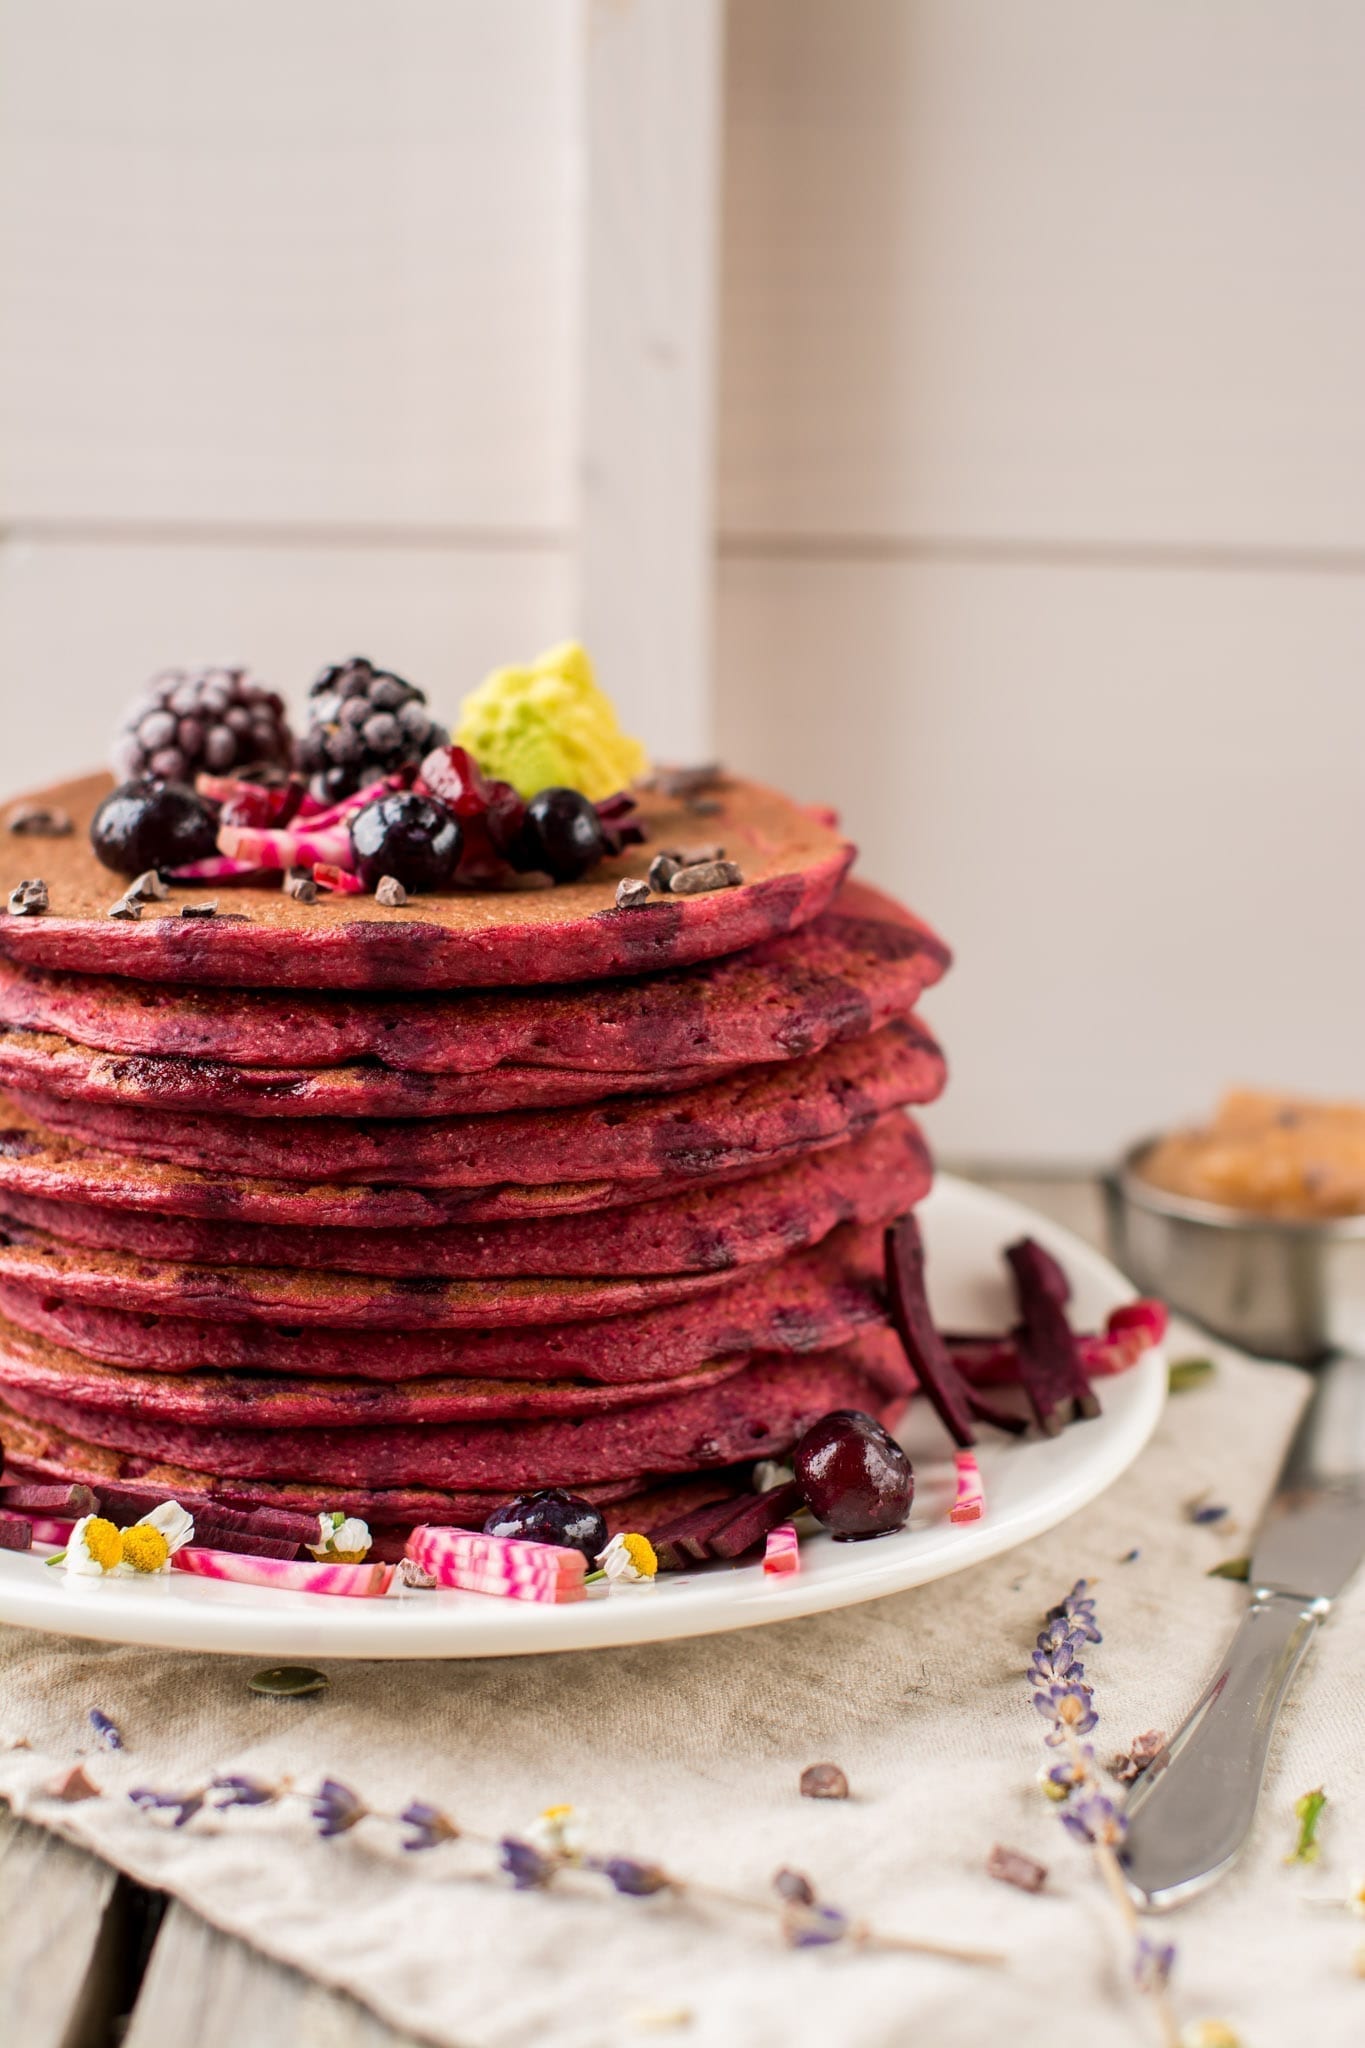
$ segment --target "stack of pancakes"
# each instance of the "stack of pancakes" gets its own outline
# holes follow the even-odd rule
[[[886,898],[846,879],[853,852],[829,822],[753,785],[726,779],[706,794],[704,831],[742,865],[741,886],[618,910],[616,882],[700,833],[687,799],[645,798],[649,842],[576,884],[424,897],[396,910],[353,896],[305,905],[270,887],[220,885],[216,915],[182,916],[209,892],[184,883],[135,923],[107,919],[121,883],[94,862],[85,826],[107,783],[96,777],[40,797],[75,818],[69,839],[8,841],[2,889],[41,873],[50,911],[0,917],[0,1431],[13,1474],[153,1485],[185,1501],[347,1510],[389,1536],[420,1520],[477,1523],[514,1492],[555,1484],[602,1502],[614,1524],[644,1528],[789,1446],[825,1411],[852,1406],[895,1420],[911,1384],[881,1300],[881,1231],[927,1192],[931,1163],[906,1107],[935,1098],[945,1065],[913,1007],[948,961],[940,940]]]

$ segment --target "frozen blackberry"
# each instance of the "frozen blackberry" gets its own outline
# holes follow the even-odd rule
[[[207,668],[198,671],[166,670],[154,678],[145,693],[128,708],[113,747],[113,767],[121,782],[146,778],[192,784],[196,773],[239,774],[247,770],[287,770],[294,744],[282,698],[251,679],[245,669]]]
[[[309,728],[295,746],[295,766],[308,777],[311,793],[321,801],[336,801],[404,766],[418,764],[428,752],[447,743],[449,733],[429,716],[424,693],[390,672],[375,669],[369,660],[358,657],[324,670],[311,687],[309,699]]]

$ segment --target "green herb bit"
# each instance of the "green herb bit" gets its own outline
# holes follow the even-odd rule
[[[1209,1380],[1216,1371],[1215,1361],[1209,1357],[1197,1356],[1174,1361],[1168,1367],[1168,1389],[1172,1394],[1186,1391]]]
[[[1247,1555],[1228,1559],[1209,1569],[1205,1575],[1211,1577],[1243,1582],[1248,1582],[1250,1573],[1250,1559]]]
[[[1318,1861],[1320,1852],[1316,1838],[1318,1825],[1328,1799],[1324,1789],[1320,1787],[1303,1795],[1295,1802],[1294,1813],[1299,1825],[1298,1836],[1294,1850],[1285,1859],[1287,1863],[1311,1864]]]

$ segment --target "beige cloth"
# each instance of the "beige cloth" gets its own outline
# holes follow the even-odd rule
[[[1209,1566],[1243,1549],[1303,1393],[1297,1375],[1223,1356],[1216,1382],[1173,1399],[1153,1446],[1103,1499],[1050,1535],[975,1571],[857,1609],[744,1633],[639,1650],[445,1665],[337,1664],[320,1699],[273,1702],[247,1693],[253,1662],[102,1647],[15,1631],[0,1632],[0,1724],[47,1753],[0,1755],[0,1790],[26,1811],[274,1956],[353,1993],[395,2023],[461,2048],[624,2048],[650,2038],[647,2015],[691,2014],[680,2041],[787,2048],[792,2042],[956,2048],[1048,2040],[1102,2048],[1155,2041],[1154,2019],[1126,1985],[1127,1944],[1085,1851],[1066,1835],[1034,1782],[1046,1752],[1021,1676],[1044,1610],[1082,1574],[1096,1580],[1104,1642],[1086,1658],[1102,1719],[1095,1738],[1104,1759],[1144,1729],[1176,1724],[1240,1613],[1244,1588],[1205,1576]],[[1308,1905],[1365,1869],[1360,1722],[1365,1690],[1365,1583],[1342,1600],[1286,1709],[1253,1839],[1241,1867],[1210,1895],[1159,1925],[1182,1951],[1173,1990],[1181,2019],[1221,2016],[1254,2048],[1365,2040],[1365,1986],[1352,1971],[1362,1923]],[[997,1946],[1009,1957],[998,1971],[900,1955],[784,1951],[766,1920],[586,1889],[527,1895],[455,1876],[485,1866],[485,1850],[464,1844],[404,1858],[374,1823],[333,1842],[314,1839],[302,1810],[232,1813],[173,1833],[116,1798],[61,1808],[31,1799],[32,1787],[82,1742],[91,1704],[116,1718],[129,1748],[89,1764],[103,1785],[181,1788],[219,1771],[340,1777],[373,1803],[394,1808],[419,1795],[486,1831],[517,1830],[549,1802],[570,1801],[588,1817],[593,1846],[649,1858],[734,1889],[764,1889],[781,1863],[808,1871],[828,1899],[894,1929]],[[1286,1868],[1295,1797],[1322,1782],[1329,1793],[1319,1866]],[[1040,1858],[1052,1874],[1038,1897],[990,1880],[982,1866],[997,1840]],[[801,1767],[824,1759],[842,1764],[855,1792],[849,1804],[803,1801],[796,1792]],[[1232,1506],[1232,1526],[1193,1527],[1182,1504],[1205,1489]]]

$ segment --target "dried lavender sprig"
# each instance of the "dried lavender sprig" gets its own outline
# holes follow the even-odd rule
[[[1093,1747],[1078,1740],[1099,1722],[1091,1688],[1075,1655],[1084,1644],[1103,1641],[1087,1580],[1081,1579],[1047,1615],[1027,1670],[1033,1706],[1051,1725],[1044,1739],[1050,1747],[1066,1747],[1068,1757],[1044,1772],[1044,1790],[1061,1805],[1060,1819],[1070,1834],[1087,1844],[1133,1942],[1133,1975],[1136,1986],[1150,1998],[1167,2048],[1180,2048],[1180,2037],[1167,1991],[1176,1953],[1173,1945],[1156,1945],[1140,1931],[1135,1908],[1124,1881],[1117,1854],[1127,1828],[1122,1806],[1098,1788]]]

